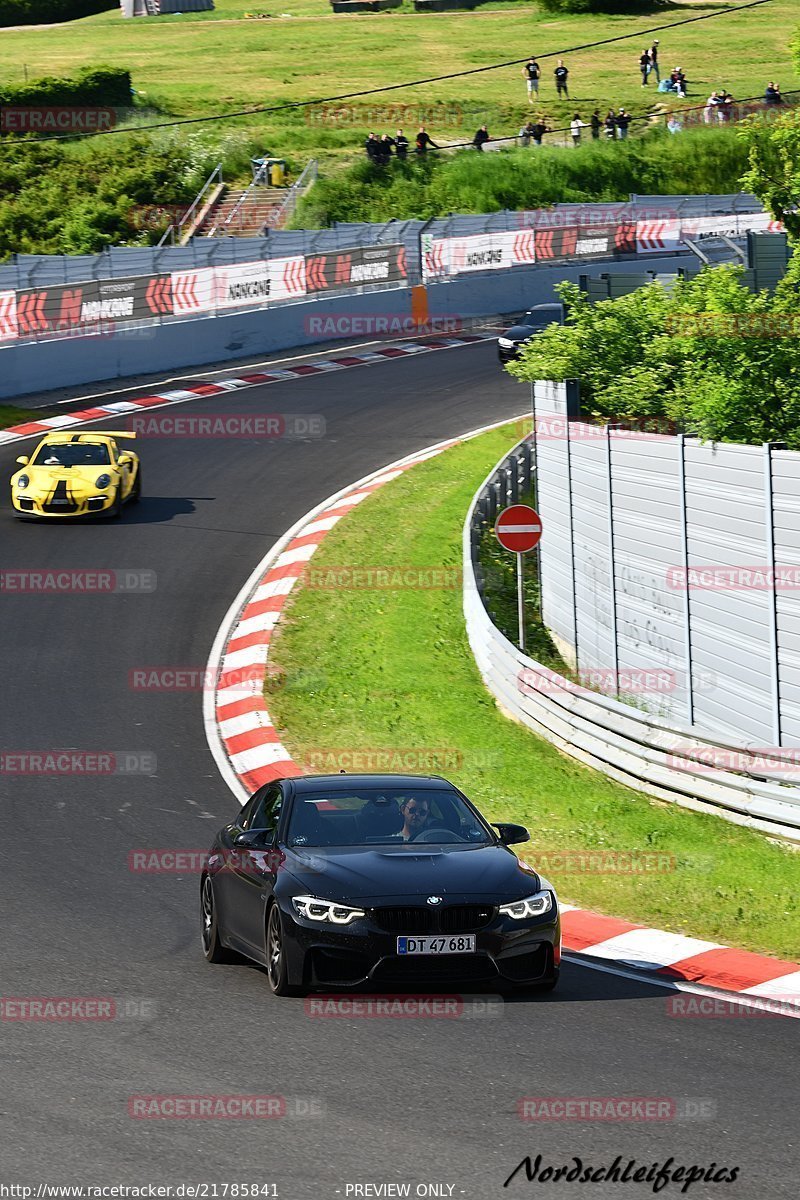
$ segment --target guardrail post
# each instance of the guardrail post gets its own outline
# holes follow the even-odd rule
[[[512,456],[510,460],[509,478],[510,492],[510,502],[516,505],[519,501],[519,462],[516,456]]]
[[[613,640],[613,658],[614,686],[615,694],[619,694],[619,676],[616,585],[614,523],[612,453],[611,432],[619,425],[606,425],[605,429],[607,454],[606,458],[607,470],[606,474],[607,488],[608,520],[608,540],[609,574],[611,610],[610,615]]]
[[[496,517],[498,509],[498,492],[497,485],[493,483],[487,487],[487,504],[488,508],[489,522],[493,523]]]
[[[774,745],[780,747],[782,743],[780,681],[780,667],[777,612],[777,582],[775,576],[776,564],[775,555],[774,508],[772,454],[773,449],[785,449],[785,443],[781,442],[764,443],[764,492],[767,562],[772,585],[768,593],[768,622],[769,626],[772,724],[774,741]]]
[[[694,691],[691,630],[691,597],[689,583],[689,555],[685,449],[685,433],[677,435],[680,499],[680,521],[682,566],[684,574],[684,600],[683,604],[684,650],[686,669],[686,713],[687,721],[690,726],[694,724]]]

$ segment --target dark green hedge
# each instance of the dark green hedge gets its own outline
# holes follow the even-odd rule
[[[661,7],[665,6],[668,0],[539,0],[540,7],[549,12],[562,13],[599,13],[642,14],[650,12],[656,12]]]
[[[0,27],[31,24],[47,24],[68,21],[113,9],[118,7],[118,0],[0,0]]]
[[[115,68],[88,68],[78,72],[74,78],[43,77],[25,85],[0,88],[0,105],[59,106],[75,104],[109,106],[127,106],[131,104],[131,81],[129,71]],[[0,12],[2,7],[9,0],[0,0]]]

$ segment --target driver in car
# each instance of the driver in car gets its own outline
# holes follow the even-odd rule
[[[404,842],[410,841],[429,827],[430,813],[428,800],[411,797],[402,801],[400,805],[400,811],[404,821],[400,836]]]

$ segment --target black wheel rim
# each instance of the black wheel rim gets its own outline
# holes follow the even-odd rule
[[[269,921],[267,945],[268,965],[268,974],[270,983],[274,990],[280,983],[282,968],[282,933],[279,913],[277,907],[272,908]]]
[[[202,940],[204,950],[207,954],[212,946],[214,922],[214,905],[212,885],[210,879],[206,878],[204,882],[201,901],[202,917]]]

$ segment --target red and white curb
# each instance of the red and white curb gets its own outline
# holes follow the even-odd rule
[[[490,334],[474,334],[454,337],[416,341],[319,361],[312,364],[252,373],[215,382],[199,384],[185,389],[178,389],[92,407],[75,413],[52,416],[12,426],[0,432],[0,445],[82,424],[142,410],[177,404],[256,386],[287,381],[428,352],[462,346],[491,339],[497,335]]]
[[[497,426],[489,426],[394,462],[332,496],[301,518],[270,550],[237,596],[220,628],[209,658],[207,677],[216,679],[216,687],[204,695],[204,716],[207,739],[221,773],[241,804],[260,786],[275,779],[304,773],[279,738],[267,709],[264,692],[272,635],[292,590],[329,531],[367,497],[405,471],[459,443]],[[721,997],[729,1003],[733,993],[738,1006],[800,1017],[800,965],[674,933],[639,926],[623,920],[562,904],[563,949],[579,956],[581,964],[707,997]]]

